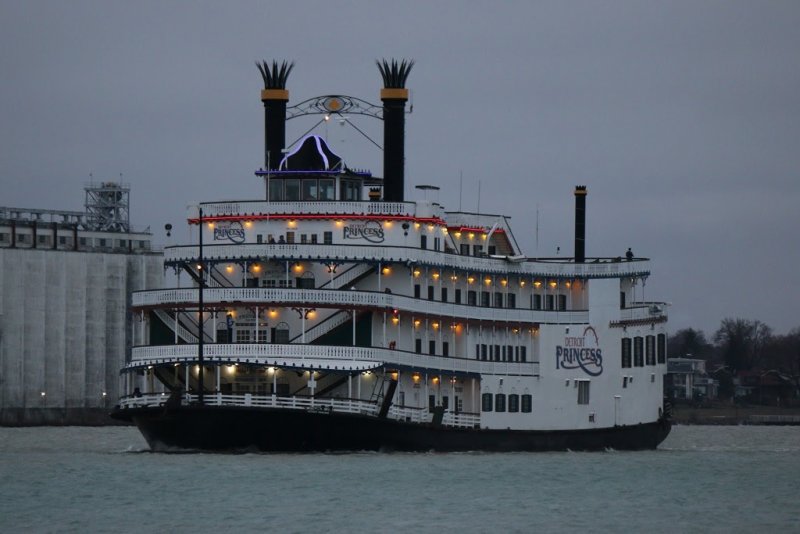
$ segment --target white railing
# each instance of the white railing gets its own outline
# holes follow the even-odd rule
[[[414,216],[416,212],[416,204],[408,202],[335,201],[305,201],[277,202],[255,201],[242,201],[238,202],[228,202],[206,203],[201,204],[204,218],[208,217],[236,215],[245,217],[249,215],[265,216],[269,215],[306,214],[357,215],[391,215]]]
[[[419,299],[390,293],[366,291],[282,288],[209,288],[204,291],[204,302],[209,305],[259,304],[268,305],[316,307],[398,309],[402,313],[451,317],[455,320],[501,321],[524,324],[543,323],[588,323],[588,310],[561,311],[534,310],[519,308],[494,308]],[[198,290],[190,288],[135,291],[132,296],[133,308],[168,306],[196,307]]]
[[[295,344],[204,344],[203,354],[208,363],[219,362],[223,364],[239,362],[256,365],[322,369],[373,369],[384,365],[409,367],[417,369],[429,369],[437,371],[497,375],[537,376],[539,372],[538,362],[499,362],[430,355],[377,347],[365,347]],[[196,363],[198,355],[198,346],[192,344],[136,347],[132,348],[132,361],[125,366],[130,368],[179,362]]]
[[[313,259],[322,260],[353,261],[411,262],[416,264],[484,273],[513,274],[525,276],[547,278],[573,278],[577,277],[596,278],[639,276],[649,274],[649,260],[617,261],[602,261],[586,263],[529,260],[519,263],[509,262],[503,259],[486,258],[446,253],[431,250],[408,247],[395,247],[354,245],[293,244],[220,244],[204,246],[204,261],[225,261],[247,258],[266,260],[278,258],[294,261]],[[198,261],[199,250],[197,246],[176,246],[166,248],[164,253],[165,263]]]
[[[239,406],[311,411],[362,414],[376,417],[380,408],[376,403],[357,399],[339,399],[302,396],[285,397],[274,395],[233,394],[209,393],[204,395],[204,404],[211,406]],[[431,423],[433,414],[424,409],[392,405],[387,415],[389,419],[421,424]],[[122,409],[163,406],[171,396],[166,393],[126,397],[120,400],[119,405]],[[480,414],[445,412],[441,423],[446,426],[472,428],[480,424]],[[185,393],[181,395],[181,405],[197,402],[199,396]]]

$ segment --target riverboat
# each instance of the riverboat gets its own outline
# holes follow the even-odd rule
[[[653,449],[670,431],[668,412],[663,402],[663,377],[666,371],[666,303],[639,301],[650,261],[634,256],[585,257],[586,186],[575,187],[575,246],[573,257],[529,258],[519,249],[506,216],[447,210],[434,200],[405,200],[404,166],[405,154],[406,79],[414,62],[380,61],[382,106],[344,95],[315,97],[289,108],[286,82],[294,64],[259,63],[265,87],[260,96],[265,108],[265,166],[254,174],[265,182],[264,200],[207,202],[190,207],[188,220],[196,237],[193,243],[165,248],[164,266],[175,287],[133,292],[131,307],[133,345],[130,358],[120,374],[124,393],[111,415],[136,424],[153,450],[356,451],[504,451]],[[287,119],[320,113],[323,120],[359,114],[384,121],[383,178],[349,167],[321,136],[310,134],[284,149]]]

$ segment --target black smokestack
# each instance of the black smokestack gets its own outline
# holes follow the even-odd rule
[[[405,105],[408,99],[408,91],[405,87],[406,80],[414,64],[413,60],[397,62],[395,59],[390,62],[385,60],[377,62],[385,86],[381,91],[381,99],[383,103],[384,137],[384,201],[404,202],[404,141]]]
[[[274,60],[270,66],[267,61],[255,62],[264,82],[264,88],[261,92],[261,97],[265,110],[265,169],[269,170],[278,168],[282,157],[282,151],[285,147],[285,134],[286,108],[289,98],[289,94],[285,87],[289,75],[294,66],[293,62],[282,61],[280,65]]]
[[[585,244],[586,200],[587,190],[586,186],[576,186],[574,194],[575,196],[575,230],[574,259],[575,263],[585,263]]]

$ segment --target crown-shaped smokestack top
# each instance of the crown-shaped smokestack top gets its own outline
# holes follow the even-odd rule
[[[271,65],[265,60],[256,64],[263,80],[264,86],[260,96],[265,110],[265,167],[269,170],[276,169],[281,160],[285,142],[286,107],[289,99],[289,93],[286,87],[288,77],[294,66],[294,62],[283,61],[279,63],[273,59]]]
[[[281,61],[280,66],[277,61],[273,60],[271,67],[265,59],[261,62],[255,61],[263,80],[265,89],[285,89],[288,77],[294,66],[294,62]]]
[[[408,76],[414,64],[414,60],[403,60],[399,62],[393,58],[390,62],[385,59],[381,61],[375,61],[382,76],[385,88],[405,88],[405,84]]]
[[[383,103],[384,139],[384,200],[392,202],[404,202],[404,164],[405,160],[404,145],[405,106],[409,93],[405,86],[409,74],[414,64],[414,60],[390,60],[375,61],[382,76],[384,86],[379,94]]]

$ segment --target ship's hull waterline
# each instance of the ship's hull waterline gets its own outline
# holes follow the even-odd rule
[[[153,451],[195,450],[227,452],[245,451],[282,452],[371,451],[435,451],[439,452],[470,451],[506,452],[525,451],[568,451],[639,450],[655,449],[669,434],[672,425],[665,418],[653,423],[580,430],[500,430],[456,428],[438,425],[409,423],[365,415],[246,407],[189,405],[191,406],[130,408],[114,412],[113,417],[136,423]]]

